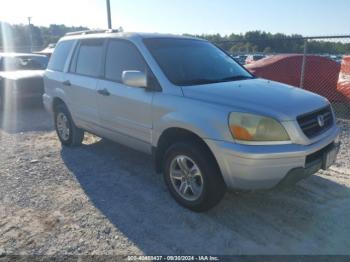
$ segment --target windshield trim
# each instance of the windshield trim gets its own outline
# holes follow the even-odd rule
[[[212,79],[214,80],[208,79],[195,79],[187,83],[179,84],[175,84],[178,86],[184,87],[188,86],[207,85],[219,83],[232,82],[250,80],[255,79],[254,75],[250,77],[246,77],[234,76],[238,79],[233,79],[233,76],[232,79]]]
[[[156,62],[158,66],[168,81],[172,83],[174,85],[179,87],[194,86],[206,85],[225,82],[243,81],[246,80],[254,79],[257,77],[249,71],[249,70],[239,63],[227,52],[216,44],[204,39],[198,38],[190,38],[182,37],[184,38],[178,37],[180,38],[173,37],[175,38],[169,37],[150,37],[148,38],[144,38],[142,41],[144,45],[152,57]],[[147,43],[147,40],[163,40],[192,41],[205,42],[210,44],[217,48],[221,51],[233,61],[233,63],[242,69],[248,74],[247,78],[243,79],[234,80],[216,79],[199,79],[198,84],[193,81],[194,83],[174,83],[168,76],[161,66],[157,58],[152,53]]]

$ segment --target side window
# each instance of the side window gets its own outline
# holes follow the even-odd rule
[[[100,74],[100,67],[102,59],[103,52],[103,48],[104,40],[100,39],[89,39],[87,40],[83,40],[80,45],[77,56],[75,73],[79,74],[94,77],[98,77]]]
[[[51,57],[48,65],[48,69],[56,71],[63,71],[67,58],[72,47],[74,42],[72,41],[65,41],[58,43],[58,44],[55,48],[54,52]]]
[[[129,70],[135,70],[147,73],[146,72],[147,67],[143,59],[137,49],[134,45],[126,41],[111,40],[108,45],[106,57],[105,72],[105,77],[106,79],[122,83],[122,72]]]

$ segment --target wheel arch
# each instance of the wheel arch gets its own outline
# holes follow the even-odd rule
[[[53,98],[52,106],[52,110],[55,111],[55,110],[57,107],[57,106],[62,104],[66,106],[67,108],[66,102],[65,104],[64,100],[59,97],[54,97],[56,98]]]
[[[159,138],[156,146],[152,148],[152,152],[154,160],[155,168],[157,173],[162,173],[162,165],[164,158],[165,153],[169,147],[173,144],[177,142],[184,142],[188,141],[197,143],[200,146],[206,151],[215,162],[219,169],[218,163],[215,156],[209,147],[203,139],[197,134],[192,131],[183,128],[175,127],[170,127],[163,131]]]

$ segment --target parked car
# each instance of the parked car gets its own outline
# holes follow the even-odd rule
[[[242,65],[246,65],[245,64],[247,57],[246,55],[240,55],[232,57],[240,64]]]
[[[255,54],[253,55],[249,55],[246,57],[245,64],[251,64],[262,59],[266,57],[265,55],[259,54]]]
[[[227,54],[207,41],[188,37],[153,34],[119,33],[85,33],[65,35],[57,44],[44,77],[45,89],[43,99],[46,109],[53,113],[57,135],[64,146],[76,146],[81,144],[86,131],[153,155],[157,172],[162,172],[169,191],[178,203],[195,211],[204,211],[216,205],[224,195],[227,188],[250,190],[272,188],[278,185],[291,185],[321,169],[326,169],[334,163],[339,147],[338,138],[339,132],[332,109],[327,99],[307,91],[274,82],[256,78]]]
[[[344,57],[346,57],[342,55],[338,55],[335,60],[337,63],[341,64],[343,60]]]
[[[350,100],[345,97],[342,93],[337,90],[337,86],[340,69],[340,64],[330,59],[330,58],[313,55],[307,55],[306,59],[304,75],[303,88],[307,90],[321,95],[325,97],[333,103],[340,103],[349,104]],[[286,55],[277,55],[266,58],[246,66],[249,71],[255,75],[262,78],[280,82],[297,87],[299,87],[301,82],[303,55],[295,54],[288,54]]]
[[[48,56],[46,57],[50,58],[54,50],[56,44],[52,43],[50,44],[44,49],[40,51],[34,53],[38,54]]]
[[[45,70],[47,66],[48,62],[48,58],[44,55],[33,54],[19,53],[0,53],[0,71],[2,72],[30,70]]]
[[[341,64],[343,57],[343,55],[331,55],[327,57],[338,63]]]
[[[341,70],[339,76],[337,87],[337,90],[341,93],[350,101],[350,56],[344,56],[342,62],[341,66]]]
[[[43,75],[48,63],[48,58],[42,55],[15,53],[0,53],[0,107],[2,110],[4,106],[9,109],[17,108],[19,106],[42,103],[42,96],[44,92]]]

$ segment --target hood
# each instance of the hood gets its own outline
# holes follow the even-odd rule
[[[6,71],[0,72],[0,78],[2,78],[12,80],[16,80],[30,78],[42,78],[44,74],[45,71],[43,70],[21,70],[17,71]]]
[[[323,97],[305,90],[276,82],[260,79],[251,79],[240,81],[219,83],[204,85],[182,87],[184,96],[212,103],[224,105],[241,112],[248,112],[272,117],[281,121],[288,121],[295,120],[297,116],[308,113],[328,105],[328,101]]]

